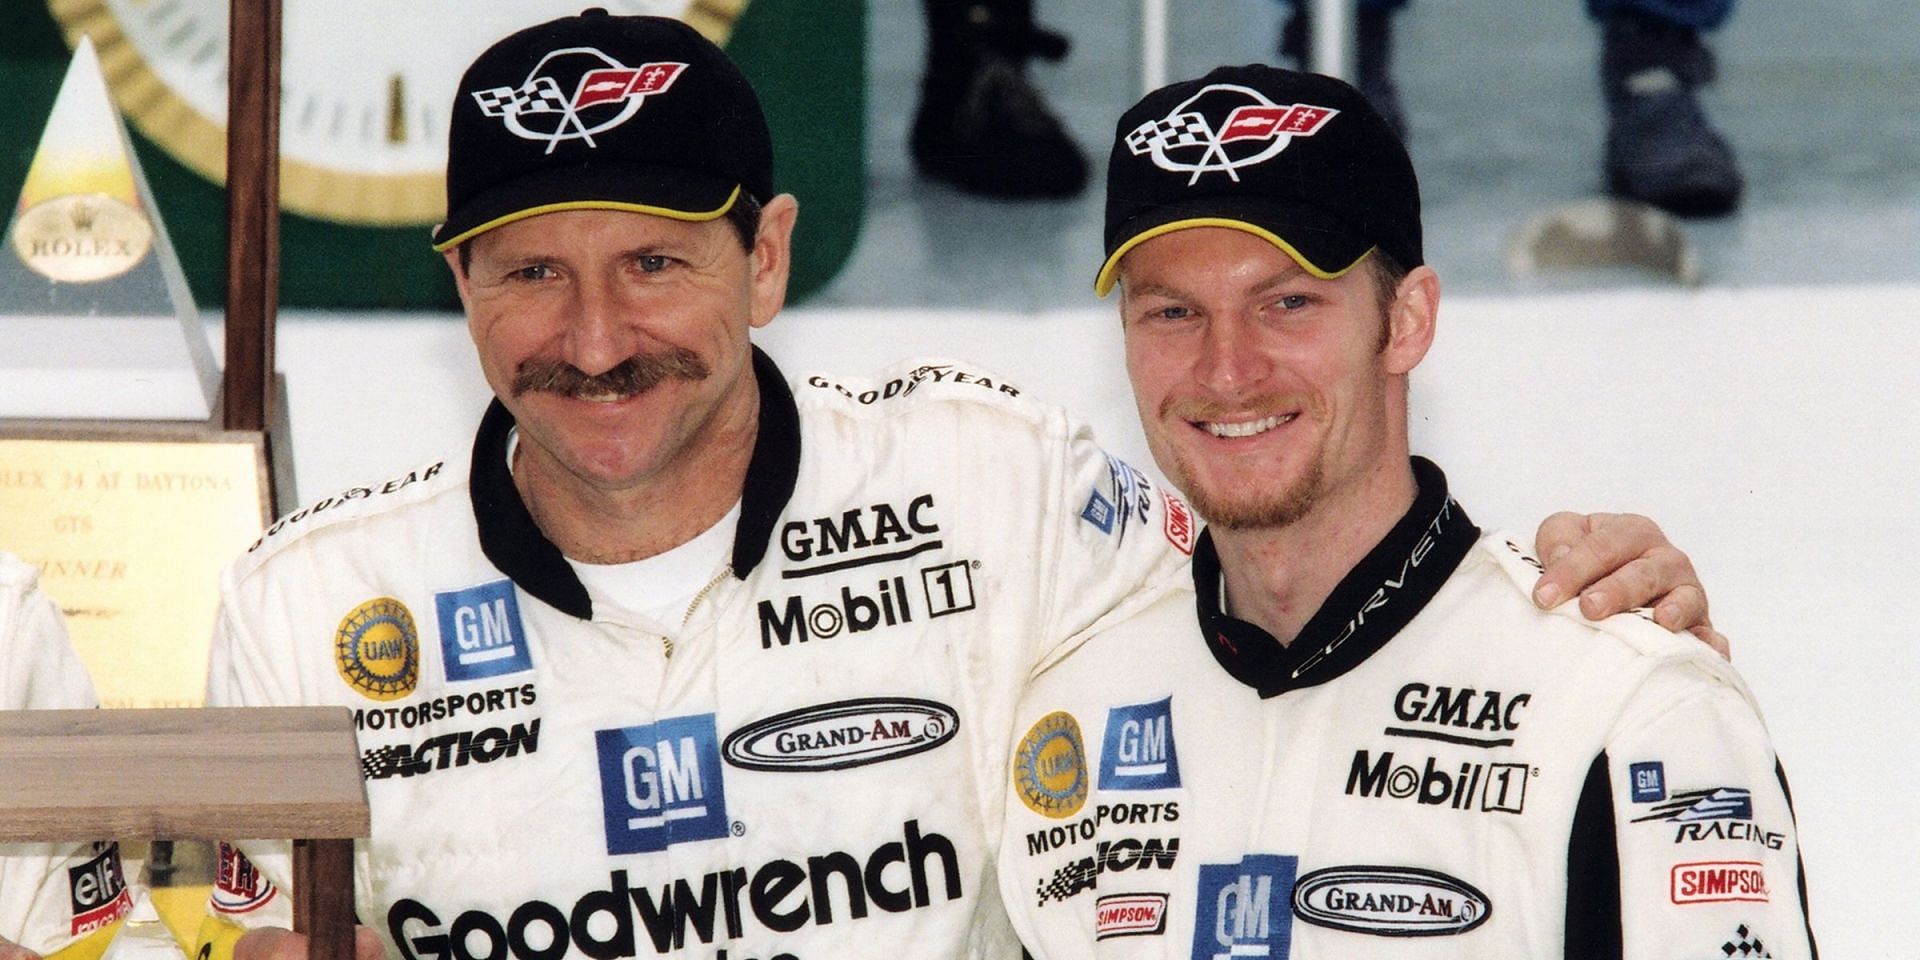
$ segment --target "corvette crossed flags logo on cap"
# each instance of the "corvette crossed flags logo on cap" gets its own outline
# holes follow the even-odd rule
[[[653,62],[630,68],[595,48],[576,47],[553,51],[542,59],[519,87],[501,86],[471,92],[485,116],[501,118],[508,130],[521,138],[547,142],[548,154],[562,141],[582,138],[590,148],[597,145],[592,136],[620,126],[636,113],[646,96],[666,91],[688,64],[679,62]],[[543,71],[556,57],[586,55],[600,59],[606,66],[583,73],[571,97],[563,92],[557,80]],[[619,104],[619,110],[589,125],[582,117],[582,111]]]
[[[1207,172],[1221,171],[1238,182],[1236,169],[1265,161],[1285,148],[1294,136],[1312,136],[1340,112],[1336,109],[1305,104],[1278,105],[1253,88],[1232,84],[1215,84],[1206,87],[1174,108],[1167,116],[1141,124],[1125,136],[1126,145],[1134,155],[1150,155],[1155,165],[1171,172],[1190,172],[1189,186]],[[1223,91],[1242,93],[1250,101],[1233,109],[1216,128],[1201,111],[1188,109],[1204,95]],[[1226,146],[1241,141],[1268,142],[1264,148],[1236,156]],[[1199,148],[1199,159],[1183,159],[1192,153],[1191,148]]]

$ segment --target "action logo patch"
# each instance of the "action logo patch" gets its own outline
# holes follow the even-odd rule
[[[1016,752],[1014,773],[1019,795],[1029,809],[1049,818],[1064,819],[1074,815],[1084,806],[1089,790],[1087,764],[1079,725],[1073,716],[1057,710],[1045,716],[1025,734]]]
[[[410,611],[401,601],[390,597],[380,597],[360,604],[342,620],[336,632],[335,651],[337,669],[343,680],[369,698],[384,701],[402,698],[413,692],[418,682],[420,652],[416,626]]]
[[[1320,131],[1340,110],[1305,104],[1277,105],[1258,90],[1238,84],[1210,84],[1173,108],[1165,117],[1144,122],[1124,137],[1133,156],[1147,155],[1159,169],[1190,174],[1189,186],[1206,173],[1221,172],[1238,182],[1237,169],[1266,161],[1284,150],[1296,136],[1310,136]]]
[[[1109,710],[1102,751],[1099,784],[1101,789],[1124,790],[1151,790],[1179,788],[1180,780],[1171,716],[1171,697],[1154,702],[1116,707]]]
[[[461,590],[435,593],[435,603],[446,679],[451,683],[531,670],[532,664],[513,583],[504,579]]]
[[[505,86],[473,91],[471,95],[484,115],[500,119],[506,130],[523,139],[546,142],[549,155],[563,141],[582,139],[588,147],[598,146],[593,137],[622,125],[635,115],[648,96],[665,93],[688,65],[680,62],[652,62],[631,68],[593,47],[574,47],[552,51],[542,58],[518,87]],[[572,85],[572,94],[566,93],[566,85]]]

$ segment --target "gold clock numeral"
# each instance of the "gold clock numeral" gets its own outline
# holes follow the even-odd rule
[[[403,74],[395,73],[390,76],[388,106],[387,142],[395,144],[404,144],[407,140],[407,134],[405,110],[405,87]]]

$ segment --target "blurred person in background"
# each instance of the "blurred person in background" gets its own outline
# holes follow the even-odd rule
[[[1075,197],[1084,190],[1088,173],[1087,158],[1025,72],[1030,60],[1060,61],[1070,49],[1067,37],[1034,22],[1033,0],[922,0],[928,40],[921,92],[912,127],[909,149],[921,174],[977,195],[1013,200]]]
[[[1602,167],[1608,190],[1619,197],[1645,202],[1682,216],[1718,216],[1733,212],[1739,202],[1744,183],[1731,147],[1711,123],[1700,105],[1697,89],[1715,79],[1716,61],[1701,36],[1725,23],[1736,0],[1585,0],[1587,12],[1601,29],[1599,77],[1608,120]],[[1404,141],[1408,123],[1393,74],[1392,21],[1410,0],[1357,0],[1355,84]],[[1281,0],[1293,7],[1281,30],[1279,52],[1286,65],[1306,69],[1312,24],[1307,0]]]

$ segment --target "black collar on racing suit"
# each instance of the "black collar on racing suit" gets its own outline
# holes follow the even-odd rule
[[[1200,627],[1215,658],[1229,674],[1267,699],[1289,690],[1324,683],[1358,666],[1408,624],[1433,597],[1478,540],[1479,530],[1449,495],[1444,474],[1432,462],[1416,456],[1411,461],[1418,489],[1413,505],[1378,545],[1346,575],[1289,646],[1283,646],[1261,627],[1229,616],[1221,610],[1221,565],[1209,531],[1203,531],[1195,550],[1192,566]]]
[[[507,442],[515,420],[496,397],[483,416],[474,445],[470,476],[470,492],[481,548],[490,561],[529,594],[567,614],[583,620],[592,618],[591,599],[560,551],[536,525],[515,487],[506,457]],[[800,455],[799,417],[793,397],[775,363],[756,346],[752,348],[752,361],[759,392],[759,419],[754,448],[746,475],[730,568],[736,578],[744,579],[766,553],[775,525],[795,489]]]

